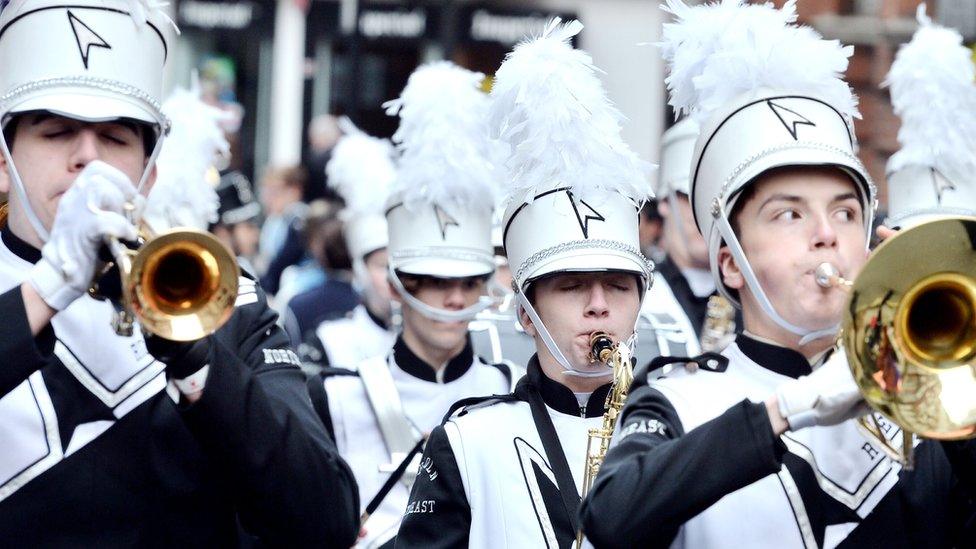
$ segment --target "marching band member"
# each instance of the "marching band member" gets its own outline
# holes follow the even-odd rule
[[[492,93],[492,131],[512,148],[507,164],[511,198],[504,217],[504,245],[513,270],[520,321],[534,339],[536,351],[513,394],[469,401],[431,433],[397,539],[397,547],[565,547],[576,538],[577,514],[589,428],[600,427],[612,371],[590,359],[590,333],[600,330],[625,346],[632,343],[643,296],[651,279],[653,266],[640,252],[637,226],[639,205],[651,195],[647,167],[620,139],[619,114],[606,97],[588,53],[573,49],[569,42],[583,27],[578,21],[563,25],[555,18],[541,37],[519,44],[498,70]]]
[[[855,419],[870,411],[859,392],[843,350],[832,352],[847,293],[817,284],[814,269],[828,261],[851,280],[865,263],[875,200],[875,189],[857,156],[851,121],[857,115],[856,100],[841,76],[853,49],[820,38],[812,29],[795,26],[795,5],[746,5],[739,0],[694,7],[672,0],[667,5],[678,21],[665,25],[662,49],[670,67],[671,104],[702,122],[691,172],[692,203],[697,224],[708,243],[711,265],[721,292],[741,304],[745,331],[720,355],[704,355],[696,372],[681,367],[650,383],[636,381],[620,420],[621,428],[582,511],[583,529],[596,546],[753,547],[800,547],[959,546],[971,543],[959,531],[973,515],[972,491],[967,495],[949,463],[954,457],[957,471],[972,471],[975,454],[972,444],[920,441],[915,450],[915,470],[905,469],[861,434]],[[902,431],[877,414],[887,439],[900,446]],[[962,469],[959,448],[970,453]]]
[[[353,265],[353,277],[363,302],[345,316],[320,323],[303,345],[305,358],[321,367],[332,366],[354,368],[364,359],[388,353],[396,337],[391,324],[391,292],[388,280],[388,230],[383,208],[395,176],[391,145],[388,141],[368,136],[345,119],[339,123],[344,126],[344,134],[333,149],[326,167],[328,183],[344,200],[346,206],[339,215],[344,224],[344,234]]]
[[[699,133],[698,125],[691,117],[686,117],[667,130],[662,137],[661,162],[656,193],[658,200],[658,209],[664,221],[661,245],[667,256],[656,264],[655,279],[644,305],[644,314],[669,314],[680,327],[688,357],[699,354],[703,343],[707,351],[718,351],[728,344],[734,335],[735,325],[734,308],[726,299],[718,294],[709,266],[707,245],[695,225],[689,198],[689,171],[694,145]]]
[[[508,365],[487,363],[472,352],[467,323],[492,302],[485,294],[486,284],[494,269],[490,232],[497,177],[493,168],[496,145],[489,142],[487,128],[488,98],[479,88],[483,76],[442,61],[421,66],[411,75],[401,97],[386,104],[389,114],[400,115],[400,125],[393,138],[400,152],[395,183],[386,204],[389,261],[388,278],[401,309],[402,329],[389,353],[364,360],[350,370],[330,369],[310,383],[310,392],[341,453],[353,468],[368,516],[360,544],[366,548],[390,543],[396,534],[416,468],[403,476],[406,464],[415,463],[422,442],[456,400],[474,396],[507,393],[515,376]]]
[[[0,191],[10,194],[0,230],[0,310],[3,318],[0,351],[7,358],[0,372],[0,528],[5,542],[34,546],[233,546],[242,543],[241,529],[271,545],[348,546],[355,537],[356,492],[352,477],[310,405],[303,379],[260,289],[243,277],[233,315],[214,335],[182,344],[134,331],[132,336],[117,335],[111,325],[115,307],[86,295],[99,263],[99,249],[106,236],[134,240],[139,210],[156,177],[155,162],[169,124],[158,103],[170,24],[154,5],[146,2],[114,0],[12,0],[0,11],[0,115],[4,132],[0,144]]]

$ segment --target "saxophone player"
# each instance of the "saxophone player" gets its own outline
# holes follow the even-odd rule
[[[189,343],[168,342],[140,331],[120,336],[111,325],[115,307],[88,295],[105,236],[132,239],[137,233],[125,205],[138,205],[156,182],[156,163],[169,123],[159,104],[165,59],[172,46],[168,18],[150,2],[117,0],[16,0],[0,3],[0,118],[3,128],[0,162],[0,191],[10,197],[0,216],[0,430],[0,544],[39,547],[85,547],[250,546],[249,535],[271,546],[350,546],[357,533],[355,481],[312,409],[303,377],[261,289],[249,277],[234,281],[240,292],[228,294],[234,307],[228,321],[215,333]],[[203,179],[206,162],[195,177]]]
[[[619,344],[632,346],[642,299],[652,275],[652,264],[640,253],[637,225],[639,204],[649,196],[648,167],[625,146],[619,134],[618,115],[605,96],[589,56],[568,43],[582,27],[576,20],[564,26],[555,18],[540,38],[519,44],[499,69],[492,93],[491,129],[514,151],[508,159],[510,196],[503,223],[505,247],[514,275],[520,322],[534,339],[535,352],[513,394],[461,401],[429,438],[398,535],[396,547],[567,547],[577,539],[577,516],[589,430],[601,427],[613,371],[591,357],[590,333],[604,331]]]
[[[855,98],[841,77],[851,50],[795,25],[795,5],[787,2],[783,8],[727,2],[691,7],[677,0],[667,3],[678,21],[665,26],[662,50],[670,66],[672,106],[698,116],[703,124],[692,164],[692,201],[698,226],[706,239],[720,291],[741,303],[744,331],[727,349],[694,372],[678,368],[662,378],[635,385],[622,414],[616,447],[611,448],[582,510],[583,531],[597,547],[889,547],[970,547],[975,485],[972,476],[976,454],[973,442],[916,441],[914,470],[905,469],[860,432],[856,419],[869,411],[855,383],[843,351],[833,351],[847,293],[818,284],[814,270],[825,261],[835,266],[845,278],[853,279],[865,263],[875,200],[873,184],[857,157],[851,119],[857,115]],[[913,55],[925,65],[907,71],[913,75],[958,60],[959,75],[940,92],[974,104],[973,69],[959,35],[946,30],[931,51]],[[888,441],[899,447],[903,431],[877,415]],[[929,97],[917,105],[925,111],[947,100]],[[943,86],[921,80],[915,86],[939,91]],[[942,122],[955,125],[960,113],[954,112]]]

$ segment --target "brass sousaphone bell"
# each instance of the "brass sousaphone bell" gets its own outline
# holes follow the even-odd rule
[[[194,229],[178,228],[155,234],[145,225],[141,228],[139,241],[134,248],[116,239],[108,239],[106,243],[113,257],[121,279],[121,288],[114,327],[119,335],[131,335],[135,319],[145,331],[173,341],[193,341],[211,334],[226,322],[232,314],[237,296],[240,271],[233,254],[211,234]],[[97,297],[101,292],[96,284],[90,292]]]
[[[911,467],[912,433],[928,439],[952,440],[976,437],[976,218],[958,217],[930,221],[900,232],[877,247],[853,283],[833,278],[850,286],[850,298],[844,313],[841,337],[854,378],[868,404],[903,429],[903,448],[893,456]],[[894,450],[877,421],[864,423],[890,453]]]

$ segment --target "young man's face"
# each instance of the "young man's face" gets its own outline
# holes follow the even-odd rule
[[[19,119],[10,145],[12,158],[27,191],[34,211],[46,228],[50,229],[61,197],[73,183],[81,171],[92,161],[101,160],[125,173],[135,186],[141,178],[147,162],[142,133],[139,125],[121,122],[89,123],[47,114],[26,114]],[[0,192],[10,193],[12,184],[6,160],[0,154]],[[17,202],[18,197],[11,193],[12,223],[16,216],[14,210],[22,208]],[[155,179],[155,168],[142,193],[147,194]]]
[[[826,168],[790,168],[766,173],[755,184],[754,194],[737,209],[738,237],[744,251],[762,287],[778,313],[788,322],[811,330],[829,328],[837,323],[847,298],[847,292],[820,287],[815,280],[815,269],[823,262],[831,262],[845,278],[852,279],[859,271],[867,257],[862,207],[853,181],[839,170]],[[778,330],[761,310],[728,249],[724,247],[719,254],[724,283],[740,292],[747,329],[756,333],[774,333]]]
[[[411,280],[404,281],[404,285],[413,296],[429,306],[450,311],[457,311],[474,305],[485,292],[485,277],[450,278],[418,277]],[[421,344],[441,352],[460,351],[463,347],[467,338],[468,321],[443,322],[430,319],[413,309],[409,304],[397,298],[403,304],[402,311],[404,333],[409,331]]]
[[[664,245],[665,250],[675,263],[680,267],[687,267],[705,269],[709,268],[709,258],[707,244],[695,225],[694,214],[688,196],[683,193],[675,193],[675,200],[663,199],[659,202],[659,211],[665,222]],[[673,211],[676,206],[678,212]]]
[[[301,191],[298,187],[291,186],[281,177],[274,175],[270,175],[262,180],[261,185],[260,200],[263,208],[270,215],[281,215],[287,208],[287,207],[301,199]]]
[[[593,331],[605,331],[616,341],[625,341],[632,335],[640,308],[639,284],[635,274],[612,272],[596,272],[592,273],[568,273],[547,277],[534,283],[533,305],[556,344],[574,368],[583,371],[606,371],[605,365],[591,363],[589,359],[590,350],[589,337]],[[536,346],[543,368],[548,364],[557,364],[540,338],[536,337]],[[521,322],[531,336],[537,336],[536,328],[523,310],[521,314]]]
[[[384,310],[378,312],[387,313],[389,308],[389,303],[392,298],[392,293],[390,285],[387,278],[388,274],[388,253],[386,248],[382,248],[369,253],[365,256],[364,261],[369,284],[369,288],[367,292],[368,298],[374,301],[373,306]]]

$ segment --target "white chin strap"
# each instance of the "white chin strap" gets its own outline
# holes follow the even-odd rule
[[[8,163],[8,171],[16,193],[21,203],[26,217],[40,240],[45,243],[49,240],[50,234],[34,211],[27,194],[26,188],[20,176],[19,171],[14,163],[5,135],[0,130],[0,151]],[[140,194],[148,180],[162,147],[166,132],[161,130],[136,189]],[[130,220],[134,222],[139,220]]]
[[[410,292],[406,290],[392,266],[389,270],[389,279],[403,300],[412,308],[418,311],[425,317],[432,320],[442,322],[456,322],[472,320],[477,314],[493,305],[495,300],[487,296],[481,296],[476,304],[459,310],[448,310],[431,306],[414,297]]]
[[[745,255],[738,240],[733,231],[723,208],[720,214],[715,218],[715,224],[729,249],[738,266],[764,313],[778,325],[796,335],[802,336],[799,342],[800,346],[825,337],[834,337],[841,329],[839,324],[820,330],[812,330],[797,326],[787,321],[777,312],[765,293]],[[713,275],[722,288],[718,260],[713,260],[711,264]]]
[[[606,377],[612,375],[613,371],[608,365],[605,371],[582,371],[574,368],[553,339],[539,316],[532,305],[521,290],[516,289],[515,294],[518,307],[526,312],[537,332],[552,355],[563,368],[564,375],[586,378],[593,378]],[[635,328],[631,336],[626,343],[632,352],[635,348],[637,340],[636,321]]]

